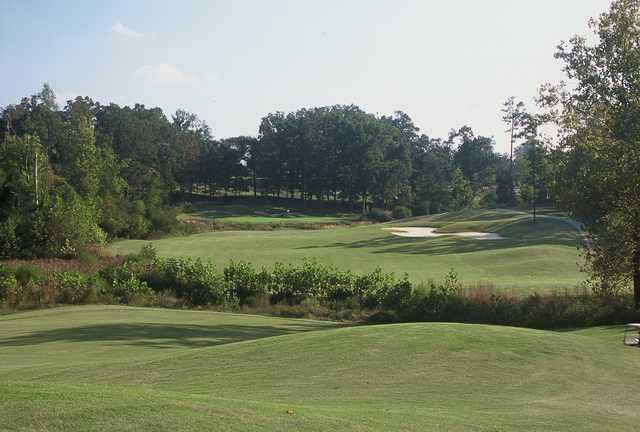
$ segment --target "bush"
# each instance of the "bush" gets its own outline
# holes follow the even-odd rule
[[[380,306],[386,294],[394,284],[394,278],[392,274],[383,272],[379,267],[376,270],[368,274],[356,276],[354,283],[354,293],[359,300],[361,305],[372,309]]]
[[[141,200],[138,200],[128,203],[126,212],[128,216],[127,221],[127,225],[125,234],[134,238],[146,238],[148,235],[151,228],[151,223],[146,216],[147,212],[145,203]]]
[[[397,206],[393,208],[393,212],[392,213],[393,219],[403,219],[412,217],[412,211],[410,208],[403,206]]]
[[[12,270],[4,266],[0,265],[0,302],[3,302],[9,300],[11,296],[15,294],[18,286],[18,282]]]
[[[40,269],[32,265],[24,264],[18,267],[13,271],[18,283],[23,286],[26,286],[34,284],[38,284],[43,278]]]
[[[227,285],[227,289],[231,296],[237,298],[241,305],[255,303],[257,298],[266,294],[271,278],[269,273],[264,269],[257,273],[249,263],[232,261],[224,270],[224,278]]]
[[[78,260],[82,265],[86,267],[90,267],[94,266],[98,263],[99,259],[98,255],[93,251],[87,248],[82,248],[78,253]]]
[[[377,222],[388,222],[392,220],[393,220],[392,212],[385,210],[377,208],[372,208],[369,212],[367,217],[371,220]]]
[[[164,259],[156,258],[140,276],[148,285],[156,291],[170,290],[175,293],[176,297],[183,299],[192,306],[219,305],[235,300],[234,295],[229,295],[223,275],[217,271],[213,263],[204,263],[199,259],[195,260],[170,258]]]
[[[99,290],[101,294],[112,298],[121,303],[128,304],[134,296],[145,295],[152,295],[153,293],[146,281],[141,280],[141,274],[145,274],[145,264],[139,256],[132,256],[121,264],[112,266],[104,269],[99,273],[99,280],[106,281],[106,286]]]
[[[92,289],[87,278],[82,274],[76,271],[63,271],[54,273],[53,277],[54,283],[58,292],[57,301],[64,304],[84,304],[95,298],[95,294]]]
[[[152,298],[154,293],[146,282],[140,280],[134,275],[130,273],[125,277],[116,279],[113,283],[111,293],[123,303],[129,304],[133,303],[137,300]],[[148,303],[143,300],[142,303]]]
[[[149,219],[151,224],[151,230],[156,233],[167,234],[176,231],[179,226],[179,222],[177,218],[178,210],[171,208],[159,208],[152,208],[148,210]]]
[[[488,190],[490,191],[483,192],[478,202],[479,206],[483,208],[492,208],[496,207],[498,201],[498,197],[496,192],[492,190]]]
[[[103,244],[106,240],[106,234],[97,224],[96,211],[94,207],[84,202],[70,185],[62,181],[57,185],[52,193],[51,204],[47,209],[45,231],[45,247],[44,255],[60,257],[75,257],[81,249],[91,244]]]
[[[11,257],[19,255],[19,243],[16,231],[18,224],[17,218],[10,217],[0,222],[0,257]]]
[[[456,272],[451,270],[442,281],[413,286],[406,275],[400,280],[380,269],[364,274],[356,274],[307,259],[299,266],[278,264],[271,269],[256,270],[249,263],[232,262],[220,273],[213,264],[191,259],[158,258],[153,246],[146,246],[139,254],[127,257],[124,262],[104,269],[97,275],[87,276],[75,271],[56,272],[49,278],[43,277],[35,266],[24,265],[14,270],[0,265],[0,301],[14,307],[40,298],[34,296],[44,287],[53,287],[55,301],[71,304],[87,303],[97,300],[133,304],[211,306],[235,310],[242,304],[242,309],[282,316],[324,316],[342,320],[355,320],[368,317],[368,322],[439,321],[497,324],[537,328],[577,327],[625,323],[640,319],[630,296],[610,291],[593,293],[586,290],[579,294],[551,295],[536,294],[521,298],[495,293],[464,291]]]

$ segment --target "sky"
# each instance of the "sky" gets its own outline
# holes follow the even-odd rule
[[[469,124],[477,135],[494,136],[497,150],[506,153],[508,142],[500,111],[502,103],[511,95],[532,105],[540,83],[557,82],[564,77],[560,63],[552,57],[559,42],[577,34],[588,34],[587,21],[608,9],[611,0],[342,0],[306,0],[108,1],[0,0],[0,107],[19,102],[21,98],[37,92],[45,81],[51,84],[61,103],[80,94],[106,104],[160,106],[168,116],[178,108],[195,113],[212,127],[215,136],[256,135],[261,117],[271,112],[335,104],[356,104],[366,111],[383,115],[399,110],[408,113],[422,132],[432,137],[446,137],[449,131]]]

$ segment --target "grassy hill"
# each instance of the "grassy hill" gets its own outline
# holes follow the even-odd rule
[[[393,430],[414,431],[569,431],[636,430],[640,416],[637,383],[640,379],[640,351],[622,346],[619,328],[601,328],[570,332],[548,332],[505,327],[453,324],[407,324],[342,328],[334,323],[193,311],[91,306],[31,312],[0,317],[0,430],[92,430],[345,431]]]
[[[358,272],[372,270],[379,266],[400,275],[407,273],[414,282],[441,278],[452,268],[458,272],[462,281],[468,284],[481,283],[519,292],[544,291],[572,288],[585,277],[578,269],[582,259],[578,253],[579,235],[575,228],[560,218],[543,217],[534,225],[529,216],[518,212],[469,210],[461,212],[402,220],[385,224],[317,230],[247,231],[214,232],[182,237],[175,237],[152,241],[161,256],[189,256],[210,259],[222,267],[231,260],[244,260],[259,266],[271,266],[274,262],[298,263],[305,257],[315,258],[322,262]],[[505,240],[480,240],[450,236],[434,238],[413,238],[399,237],[384,229],[397,226],[436,227],[442,232],[465,231],[498,232]],[[116,253],[130,253],[136,251],[149,242],[138,240],[127,240],[113,243],[110,249]]]

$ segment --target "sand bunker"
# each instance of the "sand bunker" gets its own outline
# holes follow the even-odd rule
[[[436,228],[422,227],[400,227],[396,228],[385,228],[383,229],[391,231],[391,234],[403,237],[418,238],[428,238],[446,236],[455,236],[475,239],[478,240],[501,240],[505,238],[495,233],[469,232],[441,233],[436,232]]]

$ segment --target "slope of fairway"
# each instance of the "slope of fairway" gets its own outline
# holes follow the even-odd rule
[[[446,431],[635,431],[640,417],[637,383],[640,378],[640,350],[621,346],[619,329],[595,329],[564,333],[489,326],[454,324],[409,324],[339,328],[331,323],[197,312],[128,308],[94,307],[63,309],[0,317],[0,430],[186,430],[257,431],[305,430],[316,431],[371,430]],[[95,314],[103,330],[87,333]],[[119,331],[129,325],[138,330],[130,333]]]
[[[407,273],[414,282],[440,279],[452,268],[456,270],[464,283],[489,283],[501,288],[523,292],[573,288],[585,277],[578,269],[582,259],[578,250],[579,234],[573,226],[563,220],[546,217],[540,218],[536,224],[531,223],[530,216],[516,212],[502,211],[465,211],[376,225],[308,231],[296,230],[215,232],[182,237],[174,237],[153,241],[160,255],[200,257],[213,260],[218,266],[224,266],[231,260],[244,260],[258,266],[272,266],[275,262],[300,263],[304,257],[315,258],[322,262],[358,272],[372,270],[379,267],[400,275]],[[436,227],[443,232],[474,231],[496,233],[506,238],[502,240],[482,240],[449,236],[433,238],[415,238],[399,237],[384,229],[396,226]],[[148,241],[128,240],[112,243],[111,250],[116,253],[129,253],[137,251]]]
[[[193,203],[187,211],[178,217],[182,220],[207,223],[211,222],[241,224],[274,224],[297,225],[314,224],[318,225],[327,224],[336,224],[354,221],[360,217],[356,214],[340,212],[333,210],[320,211],[322,210],[299,209],[287,207],[275,207],[267,202],[258,203],[249,200],[233,203],[222,203],[207,201]]]

